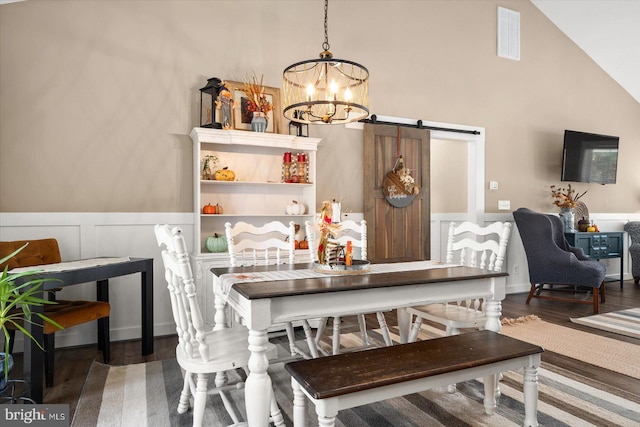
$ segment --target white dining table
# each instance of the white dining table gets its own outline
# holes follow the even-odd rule
[[[487,329],[500,332],[501,301],[505,298],[507,273],[487,271],[482,269],[453,265],[445,265],[430,261],[409,262],[372,265],[370,271],[358,274],[330,274],[314,272],[312,264],[303,264],[216,268],[211,269],[214,278],[215,318],[216,328],[226,327],[225,306],[230,306],[243,320],[249,331],[248,347],[250,352],[249,374],[245,384],[245,394],[248,424],[253,427],[269,425],[270,406],[272,386],[268,373],[269,361],[267,356],[268,340],[267,331],[273,325],[306,319],[386,311],[396,309],[401,342],[406,342],[409,334],[411,319],[405,308],[418,305],[481,297],[486,298]]]

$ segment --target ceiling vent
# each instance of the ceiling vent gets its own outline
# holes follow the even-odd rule
[[[498,7],[498,19],[497,42],[497,56],[515,60],[520,60],[520,13],[516,11],[510,10],[502,7]]]

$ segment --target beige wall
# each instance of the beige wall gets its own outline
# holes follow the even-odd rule
[[[323,39],[323,8],[322,1],[30,1],[0,5],[0,212],[186,212],[192,209],[190,130],[198,121],[199,90],[210,76],[239,81],[248,73],[264,74],[265,85],[280,87],[282,69],[291,63],[318,55]],[[590,190],[584,200],[592,212],[640,212],[640,106],[528,1],[488,1],[331,1],[329,7],[329,42],[336,57],[355,60],[370,68],[371,113],[485,127],[486,131],[486,181],[499,181],[499,191],[486,191],[486,212],[497,212],[497,199],[511,200],[511,205],[553,212],[548,187],[559,182],[563,132],[566,128],[621,136],[617,185],[576,184],[580,190]],[[318,199],[341,197],[346,210],[362,212],[362,133],[336,126],[313,126],[310,135],[323,138],[318,154]],[[496,57],[496,10],[498,5],[521,12],[522,41],[520,62]],[[435,209],[458,209],[433,188]]]

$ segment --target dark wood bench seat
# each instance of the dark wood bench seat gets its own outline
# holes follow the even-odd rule
[[[524,368],[525,426],[537,426],[537,369],[540,365],[541,354],[544,350],[540,347],[490,331],[485,330],[405,344],[288,363],[284,368],[291,374],[294,393],[294,426],[306,426],[304,394],[315,404],[320,426],[333,426],[339,410],[345,409],[422,391],[437,387],[484,377],[484,405],[486,414],[493,414],[496,406],[496,375],[504,371]]]

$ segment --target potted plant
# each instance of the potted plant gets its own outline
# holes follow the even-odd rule
[[[22,332],[25,336],[32,340],[42,349],[42,345],[25,329],[24,322],[33,323],[31,307],[39,307],[48,304],[55,304],[55,302],[46,300],[37,296],[43,283],[54,279],[30,278],[28,277],[38,273],[38,269],[15,273],[8,272],[8,266],[5,267],[0,276],[0,329],[4,335],[4,352],[0,352],[0,363],[2,363],[2,375],[0,375],[0,394],[4,391],[8,384],[8,377],[12,361],[9,351],[9,326]],[[63,330],[63,327],[41,313],[36,313],[39,318]],[[12,258],[28,245],[27,244],[0,260],[0,265]],[[24,278],[19,285],[15,282]]]

